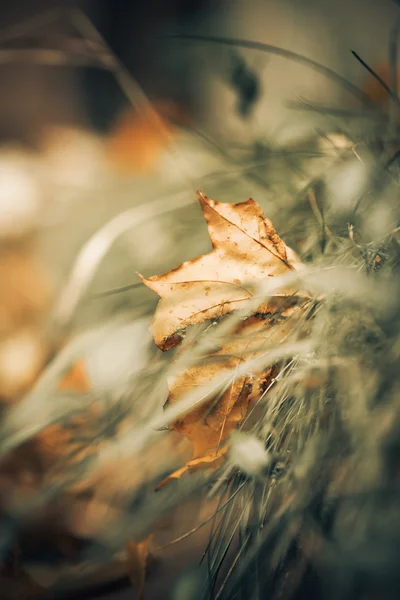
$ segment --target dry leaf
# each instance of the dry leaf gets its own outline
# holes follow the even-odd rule
[[[35,260],[32,248],[22,244],[16,248],[1,249],[0,272],[0,337],[14,335],[17,329],[21,327],[31,327],[41,323],[49,308],[51,299],[51,287],[47,272],[39,262]]]
[[[250,317],[238,325],[233,335],[225,340],[223,346],[195,365],[179,373],[168,380],[169,394],[167,402],[170,405],[180,401],[183,397],[195,388],[203,386],[216,377],[226,373],[230,380],[225,390],[217,394],[211,395],[210,399],[183,415],[172,424],[171,428],[179,432],[193,443],[193,457],[199,457],[209,450],[217,447],[228,438],[231,433],[246,415],[250,401],[254,398],[259,398],[280,370],[277,365],[257,371],[253,370],[246,375],[235,379],[235,368],[247,361],[262,356],[267,350],[275,347],[293,333],[294,325],[303,317],[304,307],[298,306],[281,312],[274,318],[269,319],[259,315]],[[184,351],[191,351],[189,346]]]
[[[52,296],[52,288],[48,274],[42,264],[36,259],[33,240],[28,236],[0,246],[0,401],[7,403],[14,402],[28,391],[42,370],[48,358],[50,351],[48,342],[43,334],[43,323],[47,316]]]
[[[146,569],[149,557],[149,546],[153,537],[152,534],[139,543],[129,540],[127,544],[127,563],[129,576],[137,592],[137,600],[143,600],[143,592],[146,574]]]
[[[161,299],[155,313],[151,330],[156,344],[163,350],[167,350],[179,344],[184,330],[189,326],[215,318],[219,318],[233,310],[243,308],[245,304],[253,295],[252,284],[270,277],[281,275],[298,267],[300,262],[279,237],[269,220],[264,218],[261,208],[251,199],[239,204],[218,203],[198,191],[198,197],[207,225],[213,248],[212,252],[194,260],[184,262],[176,268],[162,275],[142,279],[145,284],[159,295]],[[278,292],[277,297],[288,297],[301,292],[296,288],[288,287]],[[263,308],[263,312],[270,312],[271,308],[268,303]]]
[[[85,364],[83,360],[79,360],[59,383],[58,390],[62,390],[85,391],[90,388],[90,383],[86,371]]]
[[[232,430],[243,418],[246,413],[248,403],[252,389],[251,377],[241,377],[234,381],[230,382],[226,389],[217,395],[213,395],[209,400],[180,417],[171,427],[189,439],[193,445],[193,456],[196,458],[211,449],[216,448],[224,441]],[[228,375],[239,363],[239,359],[217,356],[211,356],[180,374],[173,381],[169,380],[169,389],[168,404],[173,404],[180,401],[182,397],[196,387],[202,387],[211,380],[225,371]]]
[[[109,159],[112,165],[117,170],[128,174],[137,173],[151,173],[156,167],[162,153],[168,145],[169,137],[173,138],[176,134],[176,128],[173,123],[184,125],[191,121],[189,115],[185,113],[185,109],[177,104],[159,101],[153,106],[159,117],[160,123],[154,122],[145,114],[138,114],[130,108],[120,116],[107,142]]]
[[[261,208],[251,199],[239,204],[218,203],[197,192],[214,250],[208,254],[187,262],[162,275],[143,280],[146,285],[158,293],[161,298],[155,313],[151,329],[156,343],[162,350],[168,350],[181,342],[187,327],[217,318],[243,307],[253,294],[254,284],[269,277],[278,276],[303,266],[297,256],[281,240],[269,220],[264,218]],[[287,286],[239,323],[232,335],[225,338],[199,362],[177,373],[168,381],[169,393],[167,403],[171,405],[178,402],[195,388],[204,386],[214,379],[226,373],[227,383],[224,389],[209,394],[205,401],[182,414],[170,427],[179,432],[193,443],[193,459],[160,484],[180,477],[187,471],[208,466],[217,466],[224,454],[227,446],[221,446],[246,415],[251,400],[258,399],[272,384],[279,371],[279,365],[251,370],[244,376],[235,377],[235,370],[244,363],[262,356],[292,335],[296,325],[303,321],[309,294],[294,287]],[[186,345],[179,354],[190,351],[192,346]]]

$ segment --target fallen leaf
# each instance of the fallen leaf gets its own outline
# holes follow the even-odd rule
[[[279,371],[279,367],[275,365],[260,370],[250,369],[246,376],[235,378],[235,369],[245,362],[259,357],[286,340],[293,332],[294,327],[304,316],[304,307],[298,306],[282,312],[272,318],[256,315],[241,322],[231,336],[225,339],[222,346],[194,365],[168,379],[169,395],[166,404],[171,405],[178,402],[195,388],[204,386],[218,376],[227,374],[228,382],[224,390],[216,394],[210,394],[210,398],[198,406],[181,415],[170,427],[179,432],[190,440],[193,446],[193,454],[195,458],[226,441],[230,434],[246,415],[250,401],[263,394]],[[183,350],[190,353],[190,346]]]
[[[2,249],[0,264],[0,337],[2,338],[10,335],[14,335],[19,328],[34,327],[41,323],[50,307],[50,303],[52,299],[52,287],[50,283],[48,274],[42,264],[36,260],[33,250],[30,245],[21,243],[17,248]]]
[[[179,344],[185,329],[189,326],[214,318],[219,318],[228,313],[242,308],[253,295],[252,287],[257,283],[269,277],[279,276],[299,267],[300,262],[296,256],[279,237],[269,220],[264,218],[261,208],[251,199],[239,204],[221,203],[211,200],[199,191],[198,196],[214,250],[203,256],[186,262],[164,274],[141,279],[145,284],[159,295],[161,299],[155,313],[151,329],[156,344],[163,350],[167,350]],[[274,295],[278,297],[288,297],[302,294],[296,287],[286,287]],[[263,312],[271,311],[271,306],[268,301],[262,308]]]
[[[58,390],[63,391],[69,390],[76,391],[87,391],[90,387],[90,383],[86,371],[85,364],[83,360],[79,360],[70,370],[66,375],[60,382],[58,386]]]
[[[210,399],[204,402],[198,407],[193,408],[171,424],[171,428],[179,432],[190,440],[193,445],[193,454],[195,458],[212,448],[216,448],[224,441],[230,432],[245,415],[249,398],[252,390],[252,384],[249,377],[240,377],[236,381],[232,378],[224,390],[217,394],[211,395]],[[220,375],[225,371],[229,377],[231,371],[238,365],[240,361],[228,357],[211,356],[178,375],[173,381],[169,380],[169,389],[168,404],[173,404],[180,401],[182,397],[196,387],[202,387],[215,377]],[[233,411],[235,405],[237,410]]]
[[[40,373],[47,359],[49,351],[48,343],[43,333],[43,322],[50,307],[52,293],[50,280],[45,268],[36,259],[32,242],[23,238],[0,248],[0,402],[10,403],[16,401],[28,391]]]
[[[253,296],[255,284],[270,277],[276,277],[303,267],[297,255],[281,240],[270,221],[264,217],[261,208],[251,199],[239,204],[218,203],[197,192],[214,250],[204,256],[187,262],[164,274],[141,280],[161,297],[151,327],[155,342],[164,351],[180,344],[188,327],[219,318],[233,311],[244,308],[247,301]],[[246,416],[250,402],[258,400],[272,386],[281,366],[276,364],[266,367],[249,368],[247,374],[236,377],[238,367],[262,356],[282,343],[296,330],[296,325],[300,325],[304,336],[304,315],[311,295],[293,286],[285,286],[241,320],[232,334],[216,341],[213,348],[195,364],[176,372],[168,380],[169,393],[167,405],[176,404],[195,389],[204,387],[216,378],[226,374],[226,386],[212,392],[200,403],[181,414],[170,426],[188,439],[193,445],[193,457],[185,466],[171,474],[161,485],[181,477],[185,472],[219,464],[224,455],[230,434]],[[195,342],[183,346],[177,356],[179,360],[184,353],[191,351]]]
[[[131,540],[127,541],[127,559],[128,573],[132,583],[137,591],[137,600],[143,600],[143,592],[146,574],[146,570],[149,557],[149,548],[153,535],[151,534],[141,542],[137,543]]]
[[[158,114],[159,124],[145,114],[139,114],[130,108],[120,115],[107,142],[108,156],[113,167],[119,172],[130,174],[145,174],[154,171],[162,153],[168,145],[170,137],[174,138],[176,134],[176,125],[188,125],[192,120],[183,106],[163,101],[159,101],[152,106]]]

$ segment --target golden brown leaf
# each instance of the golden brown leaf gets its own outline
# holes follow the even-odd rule
[[[249,398],[252,390],[251,377],[240,377],[236,381],[232,379],[224,390],[182,416],[170,426],[189,439],[193,445],[193,456],[196,458],[211,449],[217,448],[228,436],[232,430],[245,415]],[[183,396],[195,388],[203,386],[215,377],[227,372],[227,376],[241,361],[232,357],[214,355],[177,375],[173,381],[169,381],[169,394],[168,401],[170,405],[180,401]]]
[[[253,295],[252,284],[268,278],[281,275],[299,267],[300,262],[294,254],[279,237],[269,220],[263,217],[262,209],[251,199],[239,204],[218,203],[198,191],[198,196],[203,213],[206,220],[213,250],[204,256],[186,262],[164,274],[142,279],[145,284],[159,295],[161,299],[156,310],[151,329],[156,344],[164,351],[179,344],[181,339],[180,333],[189,326],[214,318],[219,318],[233,310],[243,308],[245,304]],[[288,286],[282,289],[275,296],[286,297],[301,293],[296,288]],[[271,308],[268,302],[262,308],[263,312],[269,312]]]
[[[128,541],[127,546],[127,553],[128,573],[133,585],[136,588],[138,600],[143,600],[143,592],[146,574],[146,569],[149,557],[149,546],[153,537],[152,534],[139,543],[137,543],[131,540]]]
[[[112,166],[119,172],[130,174],[135,173],[149,174],[155,170],[162,154],[166,148],[170,138],[174,138],[178,132],[174,124],[187,125],[191,120],[184,107],[174,103],[163,101],[159,101],[153,105],[158,115],[158,120],[150,119],[147,114],[139,114],[130,108],[120,115],[107,141],[107,153]]]
[[[254,285],[270,277],[276,277],[303,267],[295,253],[283,243],[268,219],[264,217],[261,208],[251,199],[239,204],[218,203],[198,191],[198,196],[214,250],[204,256],[184,263],[169,272],[143,280],[146,285],[156,292],[161,298],[155,313],[151,329],[156,343],[163,351],[180,344],[187,327],[221,317],[232,311],[243,308],[254,292]],[[208,466],[217,466],[224,455],[227,445],[222,445],[247,414],[250,401],[259,399],[271,386],[279,370],[279,364],[268,367],[249,368],[245,375],[236,376],[237,369],[255,359],[260,358],[286,340],[304,316],[309,294],[291,286],[285,286],[240,322],[231,336],[219,341],[221,347],[215,347],[201,360],[169,378],[168,405],[176,404],[193,391],[226,374],[226,387],[209,393],[202,403],[196,405],[182,414],[170,426],[188,439],[193,444],[193,459],[162,482],[161,486],[173,479],[178,479],[187,471]],[[179,357],[192,350],[190,344],[180,350]]]
[[[14,402],[29,390],[44,366],[50,351],[42,329],[42,324],[50,305],[52,294],[50,280],[46,270],[35,257],[32,242],[23,238],[8,245],[1,245],[0,252],[0,400],[6,402]]]
[[[245,361],[258,358],[284,341],[293,331],[294,326],[305,312],[301,306],[291,308],[269,319],[259,315],[250,317],[241,323],[231,337],[226,338],[222,347],[216,350],[200,362],[168,379],[169,393],[167,403],[170,405],[180,401],[184,396],[197,387],[202,387],[225,372],[231,380],[223,391],[213,395],[204,403],[192,409],[171,424],[171,428],[179,432],[192,442],[194,459],[199,457],[211,449],[215,449],[228,438],[231,433],[246,415],[250,400],[261,395],[268,387],[278,370],[276,366],[257,370],[253,369],[245,376],[235,378],[235,369]],[[191,351],[189,346],[183,351]]]
[[[90,384],[86,372],[85,364],[83,360],[79,360],[59,383],[58,389],[61,390],[86,391],[90,388]]]
[[[34,327],[41,322],[50,306],[52,292],[48,274],[41,264],[35,258],[31,247],[20,247],[2,250],[0,264],[0,337],[14,335],[17,328]]]

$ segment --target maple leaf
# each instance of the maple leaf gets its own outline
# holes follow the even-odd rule
[[[296,255],[279,237],[270,221],[264,217],[261,208],[251,199],[239,204],[217,203],[198,191],[198,196],[214,249],[204,256],[184,263],[167,273],[147,279],[142,277],[143,282],[161,297],[154,316],[151,329],[156,344],[164,351],[180,344],[186,329],[192,325],[203,323],[244,307],[253,294],[254,285],[269,277],[276,277],[303,267]],[[193,458],[161,483],[159,487],[172,479],[178,479],[185,473],[199,468],[219,466],[227,448],[225,443],[232,432],[246,416],[250,402],[259,398],[272,384],[280,369],[279,365],[249,369],[245,375],[235,376],[237,368],[248,361],[261,357],[281,343],[293,332],[295,325],[302,321],[310,298],[309,294],[287,285],[239,322],[232,334],[219,341],[200,361],[175,373],[168,380],[169,393],[167,405],[177,403],[197,387],[203,388],[211,381],[226,374],[226,385],[177,418],[170,426],[188,439],[193,444]],[[178,358],[193,348],[188,344],[178,353]]]
[[[146,279],[141,275],[143,283],[158,294],[161,299],[156,310],[151,329],[156,344],[163,350],[167,350],[179,344],[182,338],[182,332],[189,326],[214,318],[219,318],[228,313],[242,308],[253,295],[251,284],[268,278],[282,275],[300,266],[300,262],[292,250],[287,247],[277,234],[270,221],[263,216],[262,209],[251,199],[239,204],[221,203],[211,200],[198,190],[197,195],[207,224],[213,250],[204,256],[185,262],[166,273]],[[301,294],[298,289],[293,287],[285,287],[275,296],[288,297]],[[268,312],[270,308],[267,302],[263,307],[263,312]]]
[[[143,600],[143,591],[146,574],[146,569],[149,557],[149,547],[153,536],[151,534],[141,542],[137,543],[131,540],[127,541],[127,559],[128,573],[133,585],[136,588],[138,600]]]
[[[224,389],[180,417],[170,426],[192,441],[194,458],[200,457],[209,451],[220,446],[246,415],[251,400],[260,396],[280,370],[277,365],[259,370],[251,369],[246,376],[235,377],[235,369],[245,362],[261,356],[268,350],[283,342],[293,331],[295,323],[302,318],[304,311],[303,305],[284,310],[272,318],[256,315],[248,318],[239,324],[231,336],[225,339],[222,347],[216,349],[194,365],[177,373],[168,379],[169,395],[167,401],[168,405],[175,404],[196,387],[201,387],[225,372],[229,382]],[[190,346],[182,351],[190,351]]]
[[[216,395],[212,396],[209,400],[194,408],[174,422],[171,427],[189,439],[193,445],[193,456],[197,457],[211,449],[217,448],[225,439],[230,432],[242,419],[246,413],[248,401],[252,388],[250,377],[240,377],[232,380],[226,388]],[[239,364],[240,360],[229,357],[210,356],[200,363],[182,372],[173,381],[169,381],[169,394],[167,403],[171,405],[177,402],[194,387],[202,387],[215,377],[225,372],[229,375],[233,369]]]

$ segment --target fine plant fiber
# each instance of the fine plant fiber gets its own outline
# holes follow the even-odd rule
[[[108,514],[101,526],[84,535],[81,561],[104,564],[123,553],[128,538],[138,541],[157,529],[159,521],[201,499],[208,512],[192,527],[155,542],[155,556],[162,562],[164,553],[209,526],[207,537],[196,558],[203,575],[194,597],[198,600],[284,600],[394,599],[399,589],[400,490],[399,471],[400,408],[398,383],[400,324],[398,307],[400,246],[399,209],[399,128],[396,113],[399,102],[396,77],[398,23],[389,42],[390,84],[381,81],[393,103],[390,115],[384,114],[357,86],[312,60],[270,45],[204,36],[174,36],[174,43],[223,44],[273,53],[323,73],[355,95],[363,103],[359,111],[340,107],[321,107],[309,99],[296,103],[292,110],[318,112],[323,126],[304,139],[276,147],[273,140],[255,139],[253,145],[235,148],[198,127],[188,128],[183,149],[172,139],[170,152],[179,172],[175,181],[148,188],[141,182],[118,214],[109,215],[81,240],[60,283],[58,300],[49,319],[49,329],[58,341],[67,330],[70,338],[20,403],[5,410],[0,423],[0,453],[3,460],[25,447],[49,426],[62,425],[72,438],[70,448],[52,463],[39,486],[0,525],[0,550],[6,558],[21,532],[51,509],[68,528],[68,511],[81,494],[92,493]],[[244,201],[251,195],[260,204],[284,241],[298,252],[305,265],[301,270],[260,283],[244,309],[186,331],[185,352],[165,356],[154,347],[148,329],[156,303],[134,274],[140,270],[149,276],[210,250],[195,200],[196,187],[217,200]],[[157,485],[191,456],[187,446],[178,450],[170,426],[177,418],[217,397],[247,372],[280,367],[232,435],[227,460],[217,469],[189,473],[159,489]],[[235,339],[238,323],[289,283],[310,292],[303,311],[279,342],[264,341],[256,356],[187,393],[177,404],[164,406],[168,393],[166,380],[175,373],[201,363],[212,350]],[[142,340],[123,381],[81,392],[56,392],[58,381],[82,355],[90,362],[99,346],[133,323],[139,327],[133,337]],[[117,61],[84,15],[74,12],[73,21],[87,39],[100,47],[101,55],[137,109],[162,128],[161,121],[141,89]],[[162,255],[148,258],[143,250],[130,251],[141,226],[158,224],[164,235]],[[118,281],[107,276],[123,253],[127,267]],[[284,302],[267,318],[278,325],[286,307]],[[62,584],[51,591],[56,597],[74,597]],[[206,157],[208,168],[196,172],[196,157]],[[346,137],[346,145],[339,148],[330,135]],[[122,361],[123,342],[110,350]],[[127,194],[112,180],[105,193],[115,185],[117,195]],[[76,416],[81,418],[81,429],[73,425]],[[21,556],[28,568],[33,560]]]

